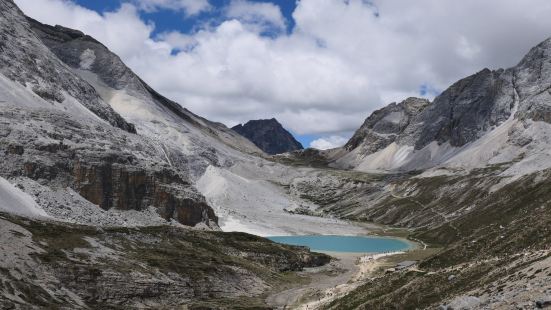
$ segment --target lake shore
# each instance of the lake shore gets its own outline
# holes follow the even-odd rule
[[[401,251],[394,251],[383,253],[318,251],[329,255],[334,258],[331,263],[324,266],[313,268],[307,268],[303,271],[299,272],[299,276],[307,277],[311,280],[308,284],[286,290],[269,295],[266,300],[267,304],[278,309],[318,309],[336,299],[345,295],[359,286],[363,284],[369,279],[373,277],[384,268],[389,267],[387,260],[396,257],[400,259],[404,256],[404,260],[413,252],[426,252],[426,245],[422,242],[415,241],[400,237],[375,235],[378,237],[385,238],[398,239],[407,242],[410,246],[409,248]]]
[[[389,253],[353,253],[331,252],[322,252],[335,258],[331,263],[325,266],[314,268],[308,268],[300,274],[311,278],[310,283],[300,287],[288,289],[269,296],[266,301],[269,305],[279,309],[317,309],[339,297],[341,297],[356,288],[372,275],[375,270],[382,266],[381,259],[389,256],[403,254],[403,250]]]

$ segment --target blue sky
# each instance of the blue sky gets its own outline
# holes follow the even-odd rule
[[[208,0],[213,9],[191,16],[187,16],[181,11],[177,11],[166,8],[161,8],[153,12],[140,11],[140,15],[145,20],[155,23],[155,29],[154,34],[170,31],[177,30],[184,33],[193,33],[197,28],[197,26],[205,22],[223,22],[221,11],[230,4],[230,0]],[[100,13],[107,11],[113,11],[120,7],[121,3],[133,3],[130,1],[126,0],[72,0],[77,4]],[[250,0],[250,2],[263,3],[272,3],[280,7],[281,12],[287,21],[287,32],[291,32],[294,26],[294,22],[292,14],[296,7],[296,0],[275,0],[271,1],[267,0]]]

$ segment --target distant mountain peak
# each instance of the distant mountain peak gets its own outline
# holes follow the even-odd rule
[[[269,119],[250,120],[243,125],[241,124],[234,126],[232,129],[248,139],[265,152],[272,155],[303,149],[303,146],[274,118]]]

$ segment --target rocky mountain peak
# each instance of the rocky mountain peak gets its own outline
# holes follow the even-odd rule
[[[427,107],[430,103],[427,99],[411,97],[399,103],[392,103],[387,106],[375,111],[367,118],[362,126],[357,130],[353,136],[343,148],[350,150],[354,149],[364,142],[367,142],[369,150],[365,150],[371,152],[386,146],[393,142],[404,129],[409,125],[410,121]]]
[[[232,129],[248,139],[265,152],[269,154],[278,154],[303,149],[303,146],[274,118],[269,119],[251,120],[243,125],[241,124],[234,126]]]
[[[528,133],[530,126],[548,126],[551,122],[551,39],[547,39],[530,50],[517,66],[507,69],[490,70],[486,68],[453,84],[434,99],[432,103],[424,102],[420,99],[407,99],[399,104],[393,103],[372,113],[345,146],[345,151],[349,152],[336,160],[341,166],[352,167],[364,166],[362,169],[421,169],[445,163],[463,166],[482,166],[494,161],[501,162],[526,156],[527,152],[537,154],[536,149],[545,149],[546,139],[535,140],[532,133]],[[476,156],[468,155],[471,146],[476,147]],[[547,129],[540,128],[540,136]],[[535,124],[533,122],[543,122],[548,125]],[[484,138],[484,142],[477,142]]]

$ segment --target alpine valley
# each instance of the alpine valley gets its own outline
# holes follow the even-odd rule
[[[551,306],[551,38],[533,47],[514,68],[480,71],[453,84],[432,101],[410,97],[373,112],[343,147],[323,151],[303,148],[275,119],[251,122],[233,129],[199,116],[152,89],[101,42],[77,30],[43,24],[24,15],[12,0],[0,0],[0,263],[0,309],[273,309],[530,309]],[[357,261],[343,256],[313,252],[306,247],[275,243],[264,236],[339,235],[376,235],[407,240],[413,247],[403,252],[361,257]],[[402,269],[399,262],[414,262]]]

